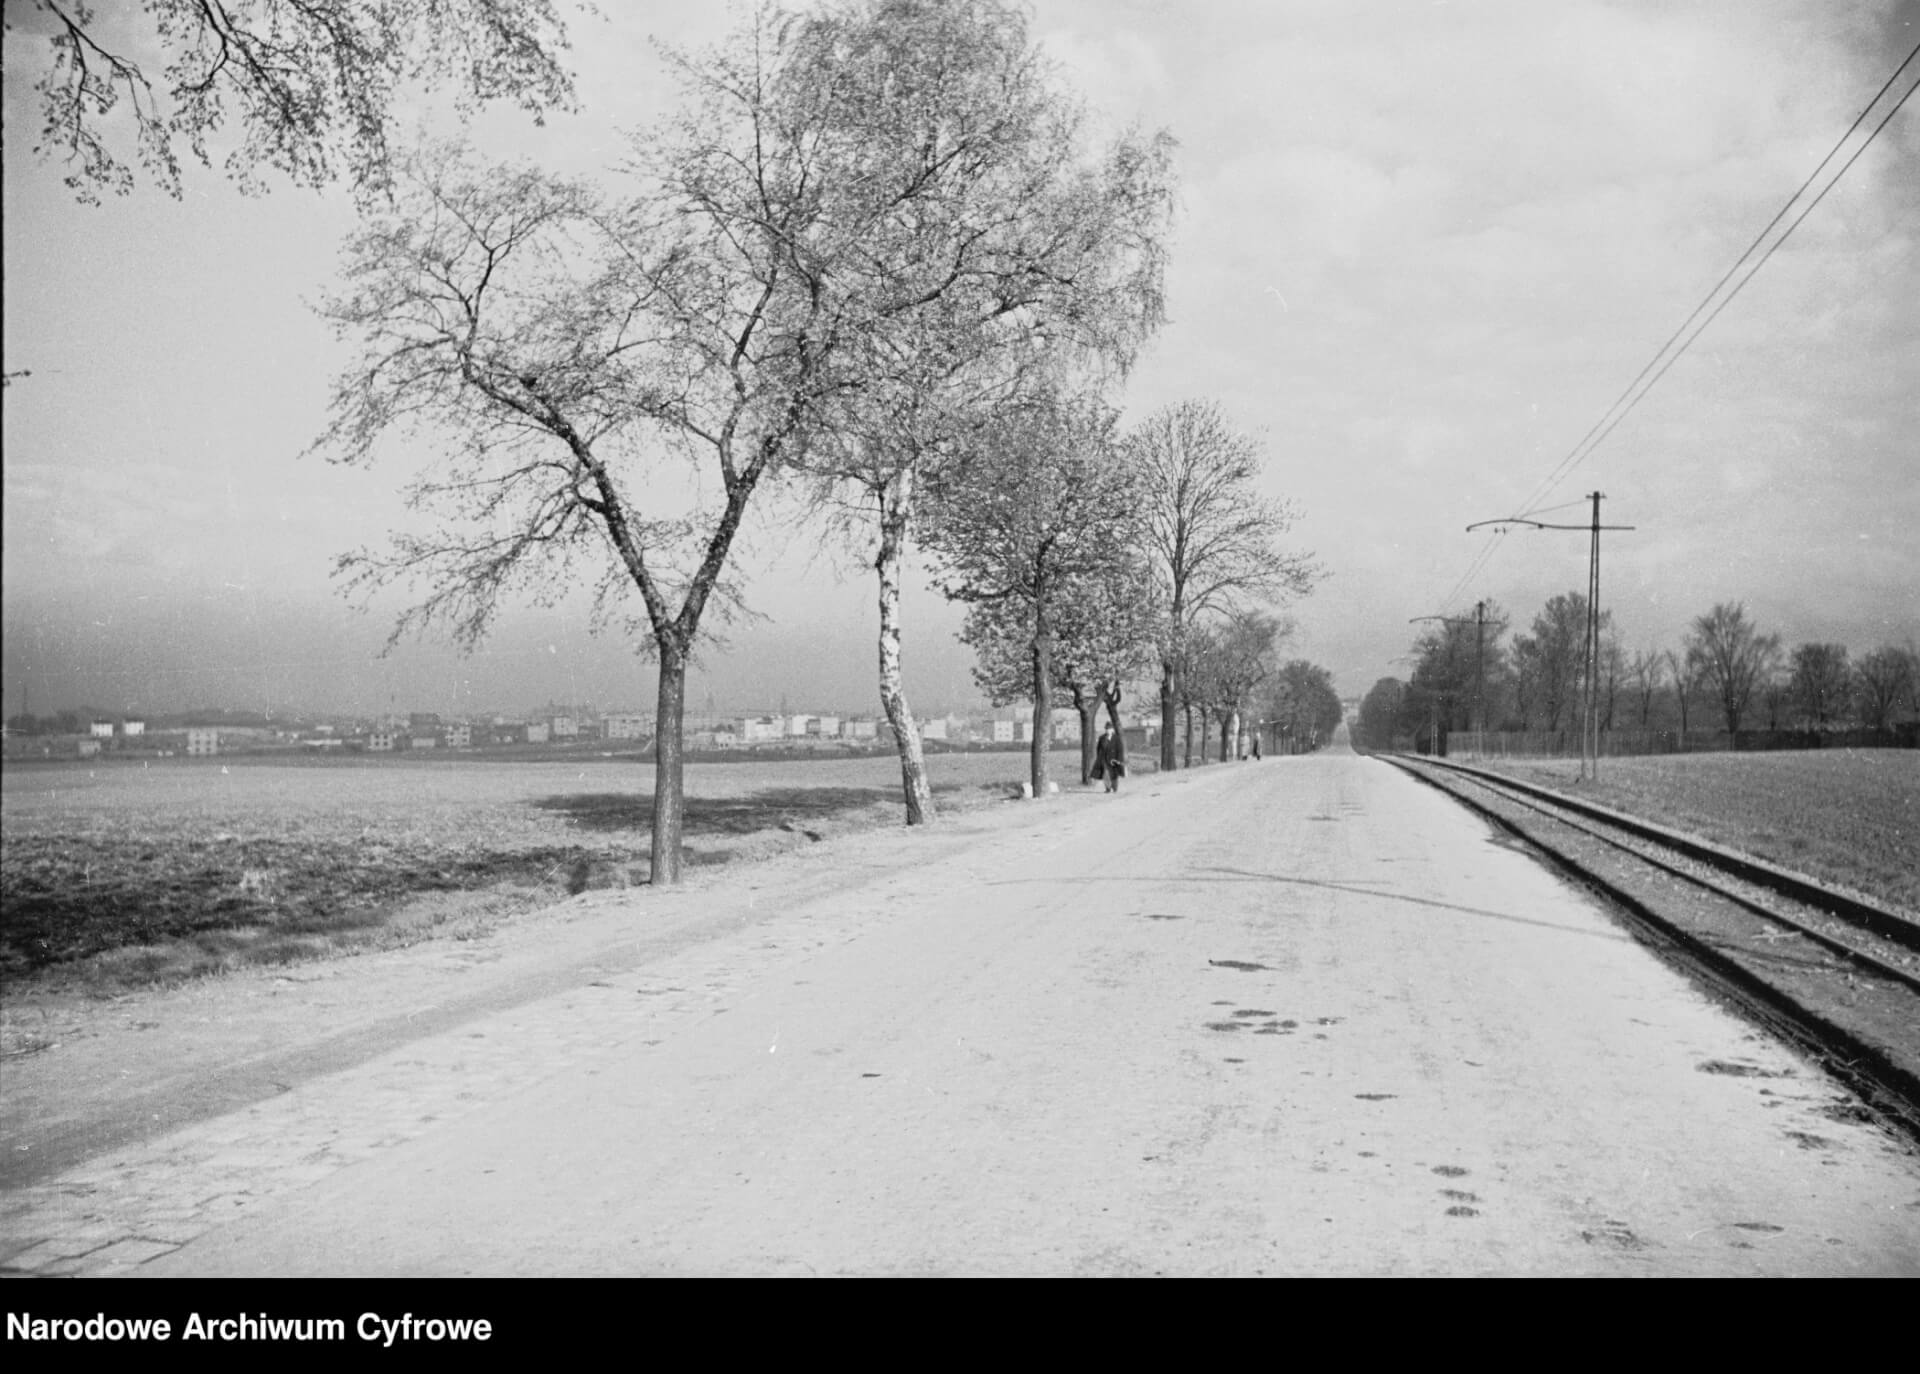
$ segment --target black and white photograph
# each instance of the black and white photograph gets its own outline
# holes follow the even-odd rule
[[[338,1343],[396,1354],[530,1340],[531,1316],[476,1279],[1920,1277],[1920,0],[4,0],[4,516],[0,588],[0,1277],[110,1280],[9,1288],[7,1345]],[[372,1281],[366,1299],[274,1279]]]

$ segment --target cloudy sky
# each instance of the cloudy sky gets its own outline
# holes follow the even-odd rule
[[[1857,653],[1920,635],[1920,99],[1908,103],[1744,290],[1589,457],[1563,461],[1831,148],[1920,37],[1920,0],[1474,3],[1463,0],[1045,0],[1032,9],[1036,34],[1105,122],[1166,125],[1180,141],[1181,209],[1170,278],[1172,320],[1120,397],[1128,416],[1206,396],[1267,445],[1266,492],[1301,507],[1294,546],[1316,552],[1330,576],[1295,607],[1292,652],[1325,664],[1349,695],[1404,667],[1416,615],[1463,613],[1488,596],[1526,622],[1550,595],[1585,587],[1587,540],[1577,533],[1466,534],[1466,524],[1533,508],[1547,521],[1583,521],[1585,493],[1604,491],[1605,539],[1602,594],[1628,647],[1669,647],[1714,602],[1736,601],[1788,643],[1832,639]],[[300,454],[323,425],[328,380],[346,357],[308,305],[328,290],[353,213],[344,193],[243,196],[213,172],[191,172],[182,203],[153,190],[82,207],[30,150],[38,40],[24,28],[6,40],[5,370],[32,372],[5,390],[4,709],[517,709],[548,698],[647,707],[652,679],[627,646],[591,639],[581,613],[526,610],[471,659],[429,642],[377,659],[387,621],[344,604],[328,577],[331,559],[403,522],[398,469],[346,470]],[[872,587],[794,529],[794,509],[772,502],[749,533],[742,568],[759,622],[739,628],[690,684],[690,707],[873,710]],[[648,36],[703,42],[725,26],[716,6],[657,3],[574,23],[582,112],[538,130],[505,112],[479,122],[484,146],[582,172],[604,171],[668,97]],[[961,706],[973,695],[953,613],[923,589],[910,603],[908,690],[927,709]],[[1868,129],[1920,75],[1918,59],[1877,107]]]

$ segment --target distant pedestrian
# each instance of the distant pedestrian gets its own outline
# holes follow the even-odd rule
[[[1120,780],[1126,770],[1124,741],[1109,722],[1103,729],[1096,746],[1094,777],[1104,779],[1106,792],[1117,792]]]
[[[1251,751],[1251,756],[1254,761],[1259,761],[1261,757],[1261,752],[1260,737],[1257,730],[1252,734]]]

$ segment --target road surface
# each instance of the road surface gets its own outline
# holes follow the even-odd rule
[[[185,1275],[948,1274],[1920,1274],[1920,1159],[1856,1113],[1819,1070],[1711,1002],[1631,939],[1605,911],[1430,788],[1346,751],[1129,779],[1126,789],[1007,804],[937,830],[849,836],[765,865],[723,870],[684,893],[597,894],[553,929],[572,972],[423,1018],[429,1029],[282,1086],[273,1096],[110,1151],[6,1193],[2,1257],[14,1271]],[[346,978],[378,978],[381,956],[340,964]],[[679,935],[634,943],[650,925]]]

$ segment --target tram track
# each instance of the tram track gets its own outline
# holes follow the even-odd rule
[[[1920,920],[1773,864],[1546,788],[1456,763],[1382,754],[1382,758],[1486,816],[1622,911],[1645,941],[1692,976],[1821,1060],[1883,1119],[1920,1143]]]

